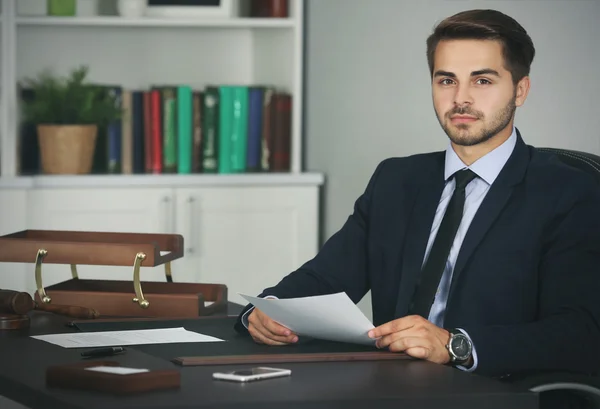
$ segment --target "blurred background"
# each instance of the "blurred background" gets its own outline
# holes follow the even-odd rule
[[[600,60],[600,0],[327,0],[176,2],[89,0],[76,0],[74,9],[44,0],[2,0],[1,136],[0,229],[3,234],[26,229],[60,229],[153,232],[184,235],[185,256],[173,264],[173,280],[227,283],[231,301],[242,302],[237,291],[255,295],[312,257],[323,243],[342,226],[378,163],[385,158],[446,149],[447,138],[434,115],[424,42],[437,22],[459,11],[475,8],[491,8],[505,12],[522,24],[535,42],[536,55],[531,72],[532,87],[525,106],[517,110],[516,124],[526,143],[541,147],[560,147],[600,154],[600,83],[595,77]],[[57,158],[59,141],[45,148],[40,144],[39,110],[26,117],[28,102],[35,101],[35,86],[25,84],[25,78],[36,78],[47,67],[57,76],[69,76],[81,65],[88,67],[87,79],[102,90],[96,96],[103,101],[125,104],[130,116],[98,124],[90,172],[74,175],[80,153]],[[0,288],[35,290],[32,263],[0,263]],[[80,276],[131,279],[130,267],[80,266]],[[67,266],[48,265],[43,272],[46,286],[70,279]],[[144,277],[149,280],[165,280],[161,267],[150,267]],[[368,294],[359,306],[371,318]],[[52,175],[52,164],[72,166]],[[65,112],[54,112],[66,125]],[[221,104],[214,111],[214,98]]]

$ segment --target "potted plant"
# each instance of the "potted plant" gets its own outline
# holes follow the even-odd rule
[[[66,77],[53,76],[48,70],[42,71],[36,79],[25,79],[22,85],[32,90],[34,97],[23,105],[23,118],[37,126],[42,168],[45,174],[86,174],[91,172],[98,129],[121,117],[122,113],[119,102],[116,96],[106,91],[106,88],[85,82],[89,70],[87,66],[81,66],[71,71]]]

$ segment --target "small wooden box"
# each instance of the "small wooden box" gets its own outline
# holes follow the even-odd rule
[[[88,390],[119,395],[123,395],[169,389],[180,389],[180,374],[178,370],[152,370],[140,373],[120,374],[102,372],[86,369],[92,367],[119,367],[119,363],[112,361],[92,361],[73,364],[52,366],[46,369],[46,383],[47,387]]]
[[[170,262],[183,256],[183,236],[175,234],[92,232],[44,230],[25,230],[0,237],[0,261],[34,263],[37,290],[34,298],[39,303],[80,306],[94,309],[103,317],[172,317],[191,318],[210,314],[227,308],[227,287],[222,284],[172,282]],[[77,278],[76,264],[116,266],[133,266],[133,281],[124,281]],[[70,264],[74,278],[45,288],[42,284],[43,264]],[[165,264],[166,282],[145,282],[140,279],[140,267],[153,267]]]

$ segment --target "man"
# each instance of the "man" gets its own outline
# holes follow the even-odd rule
[[[374,329],[369,335],[376,339],[378,347],[489,376],[548,371],[596,372],[600,367],[600,239],[600,189],[590,177],[525,144],[514,124],[516,108],[524,104],[530,89],[529,70],[535,54],[534,45],[525,30],[514,19],[494,10],[472,10],[453,15],[439,24],[426,42],[435,114],[451,142],[446,151],[389,159],[380,163],[344,226],[325,243],[319,254],[271,288],[265,289],[261,296],[288,298],[344,292],[356,303],[371,289]],[[236,330],[249,332],[255,341],[276,346],[296,342],[297,336],[249,305],[240,317]]]

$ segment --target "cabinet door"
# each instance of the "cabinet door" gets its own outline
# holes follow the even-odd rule
[[[240,292],[251,295],[257,295],[265,288],[273,285],[316,254],[318,243],[318,187],[226,187],[187,189],[176,189],[176,232],[184,236],[185,251],[183,259],[174,262],[173,281],[184,281],[227,284],[230,301],[246,304],[245,300],[236,293]]]
[[[152,233],[172,233],[173,207],[173,193],[171,189],[153,188],[114,188],[106,189],[98,188],[86,189],[36,189],[31,192],[29,204],[29,229],[36,229],[121,232]],[[98,266],[82,265],[77,267],[79,277],[131,281],[133,276],[133,257],[130,266]],[[43,285],[47,286],[70,279],[71,273],[69,265],[53,265],[47,264],[42,267]],[[147,281],[165,281],[164,266],[141,268],[141,279]]]
[[[27,191],[19,189],[5,189],[0,192],[0,235],[4,235],[27,229],[27,222],[26,217]],[[0,262],[0,289],[7,289],[32,293],[34,289],[34,267],[23,263],[16,263]]]

